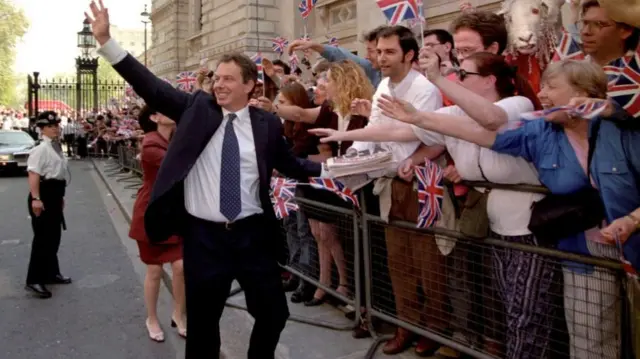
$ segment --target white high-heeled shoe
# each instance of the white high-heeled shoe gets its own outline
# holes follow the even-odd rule
[[[178,327],[176,320],[172,317],[171,320],[171,327],[173,328],[177,328],[178,332],[179,335],[184,338],[187,338],[187,329]]]
[[[163,331],[157,332],[152,332],[151,327],[150,329],[149,319],[147,318],[145,322],[147,329],[149,337],[152,341],[159,342],[159,343],[164,342],[165,338],[164,337],[164,333]]]

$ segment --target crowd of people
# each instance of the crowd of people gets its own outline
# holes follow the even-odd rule
[[[381,147],[393,155],[393,165],[385,174],[360,190],[369,205],[367,209],[385,221],[417,222],[419,207],[413,168],[433,160],[441,166],[450,183],[443,195],[442,214],[436,225],[476,238],[491,237],[503,242],[534,247],[550,247],[570,253],[619,261],[622,257],[637,269],[640,265],[640,156],[632,148],[640,146],[640,126],[634,117],[607,96],[609,81],[602,67],[638,48],[639,26],[614,20],[597,1],[586,1],[573,9],[586,60],[563,59],[549,65],[542,75],[538,94],[503,55],[509,38],[503,17],[480,10],[467,10],[452,22],[451,30],[428,30],[419,36],[404,26],[380,26],[364,35],[367,52],[361,57],[343,48],[302,39],[291,42],[289,51],[320,58],[310,69],[311,79],[279,59],[264,65],[264,80],[257,83],[255,63],[242,55],[225,57],[219,65],[235,64],[243,72],[239,80],[221,70],[200,69],[196,93],[189,97],[164,93],[152,100],[150,84],[128,72],[121,63],[132,64],[107,37],[93,29],[106,57],[149,105],[72,120],[62,129],[65,142],[78,144],[78,155],[84,158],[87,145],[101,156],[117,156],[119,146],[139,148],[144,180],[136,202],[130,236],[139,242],[141,258],[148,268],[144,291],[148,314],[146,324],[151,340],[163,341],[165,337],[155,311],[162,264],[173,264],[175,308],[172,321],[184,338],[191,323],[191,350],[187,339],[187,355],[201,346],[211,328],[217,309],[205,310],[200,295],[211,295],[211,289],[193,279],[195,245],[173,235],[160,246],[153,245],[161,230],[169,233],[171,224],[149,223],[144,214],[155,200],[151,193],[170,155],[169,142],[190,136],[176,124],[188,111],[177,110],[187,102],[197,110],[215,114],[194,99],[209,93],[222,107],[225,119],[218,125],[226,131],[202,142],[202,154],[217,145],[226,154],[226,133],[238,133],[242,174],[252,151],[258,155],[257,167],[263,171],[259,156],[274,156],[270,149],[263,154],[245,141],[250,131],[228,118],[227,104],[237,90],[249,95],[247,118],[259,113],[276,115],[282,122],[282,135],[294,156],[319,164],[334,156]],[[383,269],[390,279],[394,315],[404,322],[418,326],[488,354],[511,359],[568,357],[580,359],[619,358],[629,351],[621,324],[620,275],[608,269],[569,261],[560,261],[518,248],[483,245],[443,239],[423,232],[385,226],[379,246],[384,248]],[[348,241],[334,217],[300,207],[282,219],[288,250],[287,264],[348,298],[354,291],[348,267],[345,245]],[[200,236],[217,220],[195,215],[205,208],[193,201],[193,188],[203,181],[204,167],[224,179],[230,166],[200,158],[185,169],[171,169],[185,173],[183,197],[167,191],[185,202],[190,236]],[[417,355],[459,358],[461,352],[399,326],[382,351],[396,355],[415,345]],[[265,330],[281,330],[277,298],[265,297],[275,310],[268,315],[248,296],[250,310],[263,337],[252,339],[249,358],[274,356],[254,351],[271,347]],[[329,299],[328,292],[292,275],[281,280],[285,290],[292,292],[291,302],[317,307]],[[299,186],[298,197],[350,209],[349,204],[320,190]],[[560,111],[525,119],[521,116],[542,109],[588,105],[599,108],[599,114],[586,116]],[[500,184],[545,186],[550,194],[534,193],[513,189],[464,186],[463,181],[484,181]],[[551,206],[568,211],[578,207],[601,215],[591,219],[545,213]],[[370,334],[365,315],[353,335],[360,339]],[[213,195],[221,203],[210,208],[224,214],[225,190]],[[558,332],[569,338],[565,350],[556,346]],[[239,277],[254,296],[259,292],[249,278]],[[245,192],[240,192],[244,203],[238,213],[247,211]],[[244,109],[233,110],[243,121]],[[190,157],[188,147],[175,145]],[[222,250],[218,243],[205,250]]]

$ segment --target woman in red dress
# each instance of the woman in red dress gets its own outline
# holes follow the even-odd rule
[[[175,129],[175,122],[147,106],[141,111],[138,121],[145,134],[143,139],[140,159],[143,172],[143,183],[138,192],[134,207],[129,237],[137,241],[141,261],[147,265],[147,270],[144,285],[144,295],[147,314],[146,325],[150,339],[159,342],[164,342],[164,334],[157,317],[157,304],[160,285],[163,273],[162,267],[166,262],[172,265],[174,308],[171,320],[172,327],[177,327],[180,336],[186,337],[185,306],[185,297],[181,239],[175,236],[160,244],[150,244],[144,229],[144,214],[150,199],[152,188],[162,161],[166,153],[170,138]]]

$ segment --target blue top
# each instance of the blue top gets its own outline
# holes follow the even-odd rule
[[[340,47],[324,45],[324,49],[320,55],[330,62],[335,62],[347,59],[353,61],[362,67],[373,86],[377,88],[382,78],[380,71],[374,69],[372,63],[365,59],[353,54],[348,50]]]
[[[519,128],[499,133],[491,149],[497,152],[522,157],[533,164],[538,170],[540,182],[546,186],[553,194],[566,194],[575,192],[590,186],[589,180],[578,159],[563,129],[542,119],[527,121]],[[640,189],[636,186],[640,172],[640,130],[625,130],[613,121],[599,119],[601,124],[590,169],[592,177],[598,188],[605,207],[607,222],[623,217],[640,207]],[[632,263],[635,268],[640,268],[640,232],[635,231],[625,243],[624,248],[625,258]],[[561,240],[558,245],[558,249],[581,254],[590,255],[583,232],[573,237]],[[592,120],[589,132],[591,136],[594,122]]]

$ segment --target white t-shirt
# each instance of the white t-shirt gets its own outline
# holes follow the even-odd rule
[[[462,178],[466,180],[480,181],[487,180],[494,183],[511,184],[523,184],[540,185],[537,172],[530,163],[521,158],[495,152],[472,143],[430,131],[414,126],[413,130],[417,137],[427,145],[445,145],[455,163],[455,167]],[[540,200],[544,195],[531,193],[496,189],[492,189],[488,198],[487,209],[491,230],[498,234],[506,236],[514,236],[530,234],[528,228],[531,212],[531,202]],[[519,96],[513,96],[494,103],[506,111],[509,122],[520,121],[520,114],[534,110],[533,105],[529,99]],[[439,109],[435,112],[460,116],[466,116],[465,112],[456,105]]]
[[[396,120],[383,115],[377,104],[382,94],[392,95],[410,103],[419,110],[429,112],[434,111],[442,107],[442,96],[440,92],[425,76],[414,70],[410,70],[403,80],[391,88],[389,78],[384,78],[379,85],[373,97],[371,114],[367,126],[373,126],[384,123],[392,123],[397,126],[410,126],[410,125]],[[361,151],[366,149],[373,150],[377,144],[393,154],[394,167],[389,169],[394,175],[400,163],[413,154],[420,144],[418,140],[411,142],[382,142],[378,143],[368,142],[354,142],[351,147]]]

